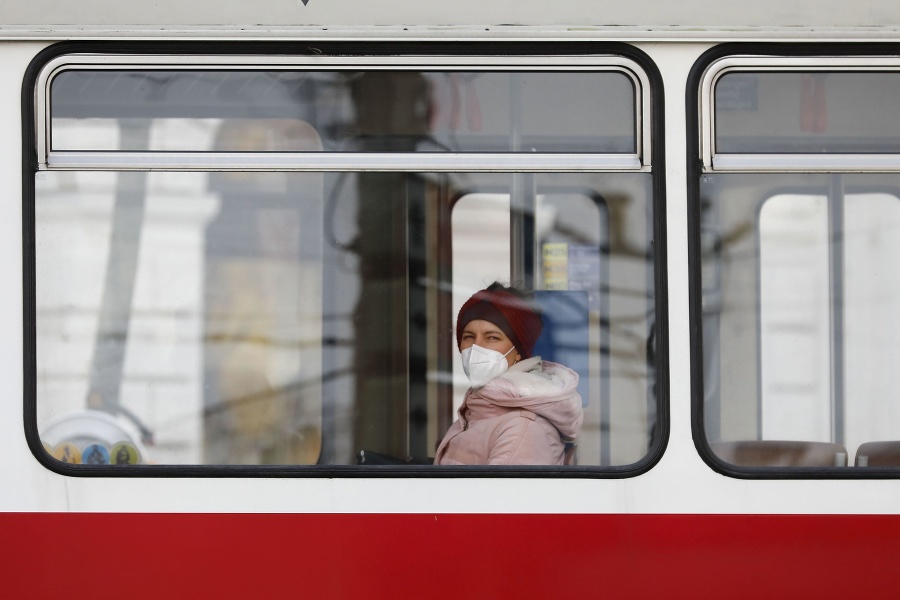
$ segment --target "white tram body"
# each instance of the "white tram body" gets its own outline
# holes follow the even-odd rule
[[[900,538],[900,397],[891,378],[900,354],[900,8],[884,2],[599,2],[590,0],[457,2],[295,0],[131,3],[38,1],[0,6],[0,182],[1,377],[7,386],[0,410],[0,571],[16,597],[313,595],[322,597],[693,596],[708,597],[895,597],[899,587],[889,568]],[[574,467],[424,465],[454,417],[466,385],[453,335],[456,312],[467,296],[496,278],[533,288],[544,308],[547,352],[579,371],[586,418]],[[88,566],[98,556],[114,575]]]

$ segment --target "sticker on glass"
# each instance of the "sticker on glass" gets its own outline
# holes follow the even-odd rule
[[[70,464],[81,464],[81,450],[74,444],[69,442],[65,442],[55,447],[52,454],[56,460]]]
[[[108,449],[104,446],[100,444],[91,444],[84,449],[82,453],[82,463],[88,465],[106,465],[110,464],[110,454]]]
[[[113,446],[110,454],[111,464],[120,465],[132,465],[139,464],[140,460],[140,455],[137,449],[133,444],[122,442]]]

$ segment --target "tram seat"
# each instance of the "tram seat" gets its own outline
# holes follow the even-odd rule
[[[733,441],[710,442],[711,449],[720,459],[735,465],[753,467],[831,467],[847,465],[847,450],[843,445],[835,443],[798,441],[766,440]]]
[[[881,467],[900,466],[900,441],[876,441],[861,444],[857,450],[854,464],[857,466]]]

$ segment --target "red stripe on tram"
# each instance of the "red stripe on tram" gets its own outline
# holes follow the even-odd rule
[[[0,571],[4,598],[449,598],[730,598],[896,598],[900,583],[894,572],[900,538],[900,516],[741,515],[470,515],[118,514],[0,513]]]

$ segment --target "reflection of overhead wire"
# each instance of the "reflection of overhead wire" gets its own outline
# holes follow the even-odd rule
[[[148,446],[155,446],[155,440],[154,433],[138,415],[118,402],[115,406],[105,406],[100,396],[95,392],[87,399],[87,408],[100,411],[106,414],[113,415],[120,415],[130,422],[137,429],[140,436],[141,442]]]
[[[326,200],[325,213],[325,235],[330,245],[338,250],[351,253],[358,254],[359,250],[358,246],[359,240],[358,234],[350,241],[346,243],[338,240],[335,231],[335,224],[334,220],[339,198],[348,174],[347,172],[342,172],[338,174],[337,179]]]
[[[151,446],[155,445],[154,435],[153,431],[133,412],[129,409],[125,408],[121,403],[116,406],[116,411],[133,423],[139,431],[141,437],[141,441],[146,445]]]

